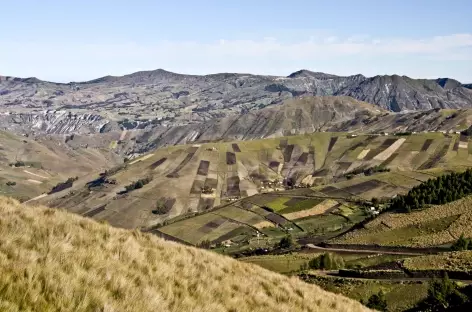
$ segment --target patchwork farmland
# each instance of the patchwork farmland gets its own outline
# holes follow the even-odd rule
[[[201,213],[225,205],[236,203],[247,197],[260,207],[267,204],[270,209],[274,209],[272,219],[283,218],[284,222],[303,216],[303,223],[308,230],[314,227],[309,219],[317,216],[311,215],[326,208],[315,207],[328,199],[337,201],[338,210],[347,211],[353,207],[345,202],[354,199],[369,200],[373,197],[391,197],[398,193],[403,193],[423,180],[448,170],[461,170],[464,166],[472,165],[472,160],[469,156],[468,139],[458,134],[422,133],[401,136],[391,135],[354,135],[324,132],[278,138],[233,142],[220,142],[167,147],[131,160],[127,163],[106,173],[107,179],[114,180],[113,184],[103,183],[92,188],[87,185],[93,178],[77,180],[71,188],[41,198],[37,201],[51,206],[68,208],[73,211],[85,213],[101,207],[93,213],[93,218],[109,222],[113,225],[129,228],[147,228],[187,213]],[[313,191],[317,198],[299,198],[298,204],[291,194],[285,203],[275,195],[279,193],[292,189]],[[125,186],[148,177],[150,182],[138,189],[125,192]],[[269,220],[259,224],[266,225],[273,232],[277,232],[277,222]],[[157,202],[164,196],[171,201],[166,207],[156,208]],[[390,171],[366,175],[369,169],[378,167]],[[257,194],[272,199],[258,205]],[[324,220],[335,219],[343,220],[341,216],[330,217],[329,213],[319,218]],[[287,209],[279,213],[278,208]],[[253,229],[249,223],[249,232]]]
[[[469,138],[455,133],[425,133],[394,135],[358,135],[324,132],[287,137],[233,142],[212,142],[163,148],[130,160],[126,163],[93,176],[89,175],[73,182],[68,188],[32,201],[55,207],[63,207],[73,212],[121,227],[136,228],[184,244],[208,248],[280,272],[295,274],[318,283],[321,279],[330,289],[334,280],[362,282],[369,291],[353,298],[367,300],[380,287],[387,290],[389,309],[400,302],[392,290],[390,277],[397,276],[407,292],[414,288],[422,291],[407,303],[402,299],[398,307],[409,307],[425,296],[428,282],[405,276],[405,272],[428,271],[439,276],[443,272],[432,267],[435,261],[462,263],[464,257],[455,254],[447,255],[427,255],[450,250],[449,246],[461,236],[472,237],[468,226],[472,220],[469,215],[471,197],[441,206],[435,206],[409,213],[384,212],[377,216],[392,198],[407,193],[415,186],[449,172],[461,171],[472,165]],[[343,259],[344,266],[330,271],[310,267],[316,257],[327,256]],[[281,242],[289,236],[294,240],[292,248],[281,247]],[[351,294],[347,289],[339,289],[347,295]]]

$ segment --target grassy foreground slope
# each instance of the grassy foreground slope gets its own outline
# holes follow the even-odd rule
[[[136,231],[118,229],[69,213],[54,209],[22,206],[15,200],[0,196],[0,310],[7,311],[290,311],[368,311],[361,304],[347,298],[324,291],[315,286],[265,270],[261,268],[212,253],[166,241],[154,236]]]

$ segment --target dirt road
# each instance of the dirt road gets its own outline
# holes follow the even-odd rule
[[[398,251],[394,251],[374,250],[376,249],[368,250],[362,249],[334,248],[330,248],[320,247],[313,244],[306,244],[305,246],[311,249],[316,250],[316,252],[322,252],[324,251],[329,252],[350,253],[363,254],[361,253],[370,254],[376,254],[395,255],[416,256],[420,255],[429,254],[429,253],[422,251],[416,251],[418,252],[413,251],[409,252]]]

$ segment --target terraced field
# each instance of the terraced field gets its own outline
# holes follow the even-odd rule
[[[302,223],[309,232],[318,226],[311,219],[322,219],[325,224],[337,224],[341,216],[330,217],[331,209],[349,211],[351,205],[343,203],[349,199],[369,200],[374,197],[391,197],[399,193],[403,193],[429,176],[440,174],[448,170],[458,170],[472,163],[465,148],[453,148],[458,140],[464,145],[467,139],[456,134],[430,133],[421,133],[404,136],[386,135],[362,135],[354,136],[343,133],[321,133],[267,139],[235,142],[222,142],[175,146],[159,149],[149,154],[133,159],[106,177],[114,180],[114,184],[103,184],[90,190],[86,183],[92,181],[93,177],[75,182],[73,187],[58,193],[41,198],[39,202],[50,206],[67,208],[75,212],[82,213],[104,206],[92,218],[109,221],[112,225],[128,228],[148,227],[190,212],[202,212],[245,198],[260,194],[285,191],[295,186],[311,187],[316,191],[317,199],[302,197],[291,201],[293,193],[285,199],[274,197],[258,205],[266,205],[285,220],[303,219]],[[135,181],[149,177],[153,180],[141,188],[123,193],[124,187]],[[164,197],[172,204],[160,213],[155,213],[157,202]],[[361,171],[378,166],[391,171],[367,176]],[[337,202],[321,203],[328,198]],[[345,175],[360,171],[348,179]],[[360,219],[354,211],[355,220]],[[332,229],[340,227],[332,225]]]

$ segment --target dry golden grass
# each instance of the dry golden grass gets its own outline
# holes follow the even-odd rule
[[[453,271],[468,272],[472,271],[472,251],[460,251],[456,252],[452,252],[444,253],[436,255],[428,255],[405,259],[403,265],[407,268],[411,270],[444,270]]]
[[[275,227],[275,224],[271,222],[267,221],[262,221],[260,222],[259,222],[253,225],[255,228],[260,229],[266,228],[269,227]]]
[[[136,231],[118,229],[62,211],[40,207],[27,207],[12,199],[0,197],[0,311],[252,311],[368,311],[360,303],[322,290],[316,286],[306,284],[295,278],[290,278],[210,252],[166,241],[154,236]]]

